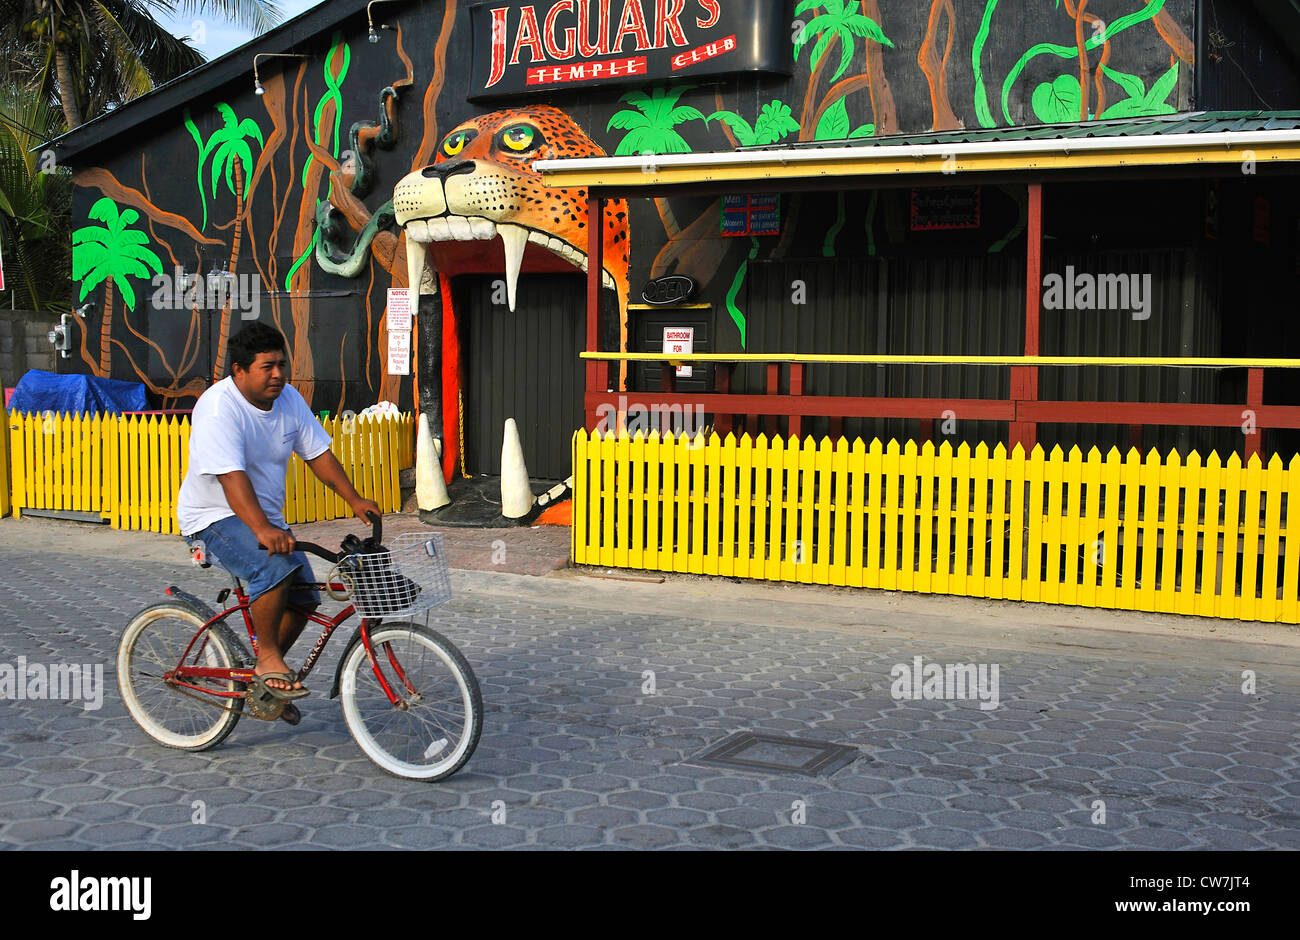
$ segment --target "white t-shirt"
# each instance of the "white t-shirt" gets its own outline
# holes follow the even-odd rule
[[[331,439],[299,393],[287,383],[269,411],[263,411],[249,402],[235,385],[232,377],[226,377],[201,394],[192,413],[187,472],[178,496],[177,515],[182,535],[193,535],[217,521],[234,515],[217,475],[237,470],[246,472],[263,511],[272,525],[286,527],[283,514],[287,468],[292,451],[305,460],[312,460],[330,447]]]

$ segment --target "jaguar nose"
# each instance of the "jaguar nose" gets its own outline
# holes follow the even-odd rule
[[[423,168],[421,172],[425,178],[439,178],[444,180],[450,176],[465,173],[472,173],[475,169],[475,161],[468,159],[446,161],[429,165]]]

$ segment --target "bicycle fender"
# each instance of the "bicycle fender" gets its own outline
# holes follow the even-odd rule
[[[219,614],[209,605],[194,595],[174,585],[170,585],[165,592],[170,598],[191,609],[206,622],[211,620]],[[241,666],[254,663],[255,659],[237,634],[224,623],[214,624],[211,629],[220,633],[222,637],[242,660]]]
[[[362,642],[360,626],[357,626],[339,658],[332,686],[328,697],[332,699],[336,698],[340,691],[343,666],[354,647]]]
[[[216,611],[198,597],[171,584],[164,592],[170,597],[181,601],[203,617],[205,621],[209,620],[218,615]]]

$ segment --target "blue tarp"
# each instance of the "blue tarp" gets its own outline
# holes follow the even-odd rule
[[[126,411],[148,410],[146,389],[143,383],[107,379],[81,374],[60,375],[40,370],[29,370],[19,381],[9,402],[10,412],[53,412],[117,414]]]

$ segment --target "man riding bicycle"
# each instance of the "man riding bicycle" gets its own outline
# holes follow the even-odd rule
[[[181,532],[188,545],[201,547],[208,558],[248,583],[249,609],[259,643],[252,693],[289,701],[309,694],[294,677],[283,658],[306,626],[306,615],[285,609],[290,601],[307,612],[319,607],[320,596],[313,588],[295,588],[293,582],[316,580],[305,553],[294,551],[294,538],[283,517],[287,468],[292,453],[298,453],[317,478],[346,501],[359,520],[369,524],[368,513],[381,514],[378,504],[359,495],[329,447],[332,441],[300,394],[288,382],[287,346],[278,330],[254,321],[230,339],[231,374],[205,391],[193,409],[187,474],[179,492],[177,514]],[[301,717],[295,706],[287,703],[281,718],[295,725]]]

